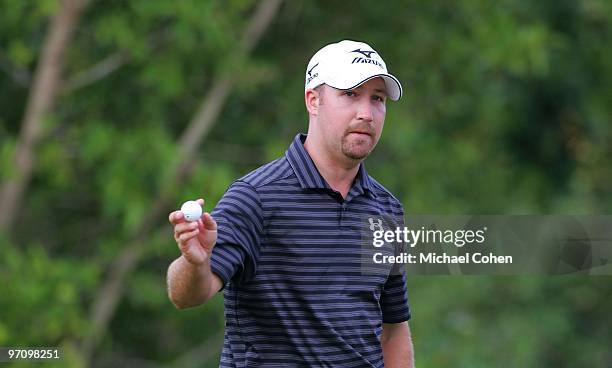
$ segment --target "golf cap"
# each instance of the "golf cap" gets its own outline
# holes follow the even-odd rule
[[[307,66],[305,84],[305,90],[314,88],[322,84],[326,84],[337,89],[344,90],[353,89],[374,78],[380,77],[385,81],[387,95],[391,100],[396,101],[402,97],[402,88],[398,79],[387,71],[386,65],[379,53],[365,43],[348,40],[344,40],[339,42],[326,45],[314,54]]]

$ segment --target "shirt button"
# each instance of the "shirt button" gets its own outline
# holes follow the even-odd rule
[[[346,204],[343,204],[342,206],[342,210],[345,211],[347,210]]]

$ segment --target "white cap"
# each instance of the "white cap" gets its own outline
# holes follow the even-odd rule
[[[402,94],[402,88],[398,79],[387,71],[386,65],[379,54],[371,47],[365,43],[348,40],[338,42],[327,45],[314,54],[307,66],[305,84],[305,90],[314,88],[322,84],[326,84],[337,89],[345,90],[355,88],[373,78],[380,77],[384,80],[388,97],[392,100],[396,101],[400,99]]]

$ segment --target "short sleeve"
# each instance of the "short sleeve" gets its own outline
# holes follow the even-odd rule
[[[224,286],[231,281],[239,283],[252,279],[256,272],[261,236],[263,229],[263,218],[261,204],[258,194],[254,187],[244,181],[235,181],[221,199],[211,214],[217,223],[218,227],[217,241],[211,257],[211,270],[219,276],[223,282]]]
[[[383,323],[397,323],[409,320],[412,317],[408,303],[406,283],[406,275],[403,269],[400,274],[391,274],[384,286],[381,297],[381,307]]]
[[[398,323],[406,321],[411,318],[411,311],[408,303],[405,265],[396,264],[397,267],[393,267],[390,275],[384,285],[380,301],[382,311],[383,323]],[[405,225],[404,218],[404,213],[402,205],[398,200],[399,213],[395,213],[392,217],[391,223],[395,226],[402,227]]]

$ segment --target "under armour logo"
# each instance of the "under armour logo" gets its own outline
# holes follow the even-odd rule
[[[309,70],[308,70],[307,74],[310,76],[312,71],[314,71],[312,70],[320,64],[318,63],[316,64]]]
[[[376,53],[375,51],[366,51],[358,49],[354,50],[350,52],[356,52],[361,54],[368,58],[371,58],[371,54]]]
[[[383,231],[383,228],[382,219],[378,218],[376,223],[375,223],[373,218],[368,218],[368,220],[370,224],[370,230],[373,231],[377,230],[377,226],[378,228],[378,230]]]

